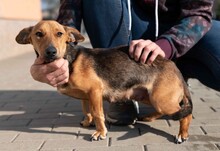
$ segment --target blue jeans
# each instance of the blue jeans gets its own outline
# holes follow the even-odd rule
[[[129,22],[128,17],[127,0],[116,1],[110,0],[83,0],[83,18],[86,30],[89,36],[91,43],[93,47],[101,47],[105,48],[110,47],[114,47],[120,45],[128,44],[130,39],[129,38],[128,26]],[[190,50],[183,56],[177,59],[176,63],[179,68],[184,76],[188,78],[195,78],[207,86],[216,90],[220,91],[220,31],[220,21],[213,21],[213,25],[209,32]],[[138,7],[133,0],[132,7],[132,26],[131,39],[149,39],[154,40],[155,22],[154,18],[148,17],[145,12]],[[162,33],[172,27],[172,23],[167,24],[161,24],[159,29],[160,33]]]

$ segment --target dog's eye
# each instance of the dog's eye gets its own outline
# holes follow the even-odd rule
[[[36,36],[39,37],[43,37],[43,33],[41,32],[36,32]]]
[[[57,37],[60,37],[64,34],[62,32],[57,32]]]

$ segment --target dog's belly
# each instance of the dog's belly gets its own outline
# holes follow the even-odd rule
[[[116,102],[129,100],[133,100],[145,103],[146,104],[150,104],[149,99],[149,93],[148,89],[147,89],[143,87],[135,87],[137,88],[132,88],[124,91],[120,90],[115,90],[111,89],[105,90],[103,96],[104,100],[111,102]]]

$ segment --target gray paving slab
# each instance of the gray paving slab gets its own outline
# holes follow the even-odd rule
[[[29,140],[31,141],[24,141],[9,143],[0,143],[0,149],[3,151],[35,151],[40,149],[43,143],[42,141],[35,141]]]
[[[1,74],[0,83],[0,150],[18,150],[25,151],[29,150],[44,151],[86,151],[90,150],[103,151],[154,151],[163,150],[195,151],[199,150],[203,151],[216,150],[220,150],[220,93],[204,86],[198,81],[194,79],[189,79],[190,89],[194,103],[193,119],[189,130],[190,134],[189,140],[183,144],[179,145],[174,144],[173,140],[179,129],[179,122],[173,121],[167,116],[153,122],[139,122],[135,125],[123,126],[106,125],[109,131],[106,140],[91,142],[90,139],[91,134],[95,131],[95,127],[83,128],[78,124],[83,118],[80,101],[57,93],[56,89],[45,84],[34,81],[31,77],[29,71],[31,65],[35,57],[35,53],[28,53],[6,60],[0,60],[0,67]],[[144,114],[151,112],[152,108],[141,105],[141,113]],[[108,109],[108,103],[104,102],[105,108]]]
[[[146,145],[146,147],[145,147],[147,151],[158,151],[162,150],[167,151],[212,151],[217,150],[219,149],[215,146],[217,145],[211,144],[184,144],[180,145],[166,144],[161,145],[153,144],[148,144],[150,145]]]
[[[134,145],[136,146],[126,145],[124,146],[119,146],[103,147],[92,147],[78,148],[74,150],[77,151],[89,151],[87,150],[92,151],[130,151],[128,150],[133,151],[144,151],[144,147],[142,146]]]

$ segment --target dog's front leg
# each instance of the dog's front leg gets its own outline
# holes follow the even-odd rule
[[[82,120],[80,124],[84,127],[94,126],[92,125],[94,125],[93,120],[93,118],[90,112],[89,105],[89,104],[88,100],[82,100],[82,110],[84,114],[84,117],[85,115],[83,122]]]
[[[92,134],[91,139],[92,140],[94,140],[105,139],[107,134],[107,129],[105,125],[105,121],[103,108],[102,91],[103,90],[98,89],[94,89],[90,91],[89,96],[89,104],[90,110],[94,120],[96,127],[96,131]]]

